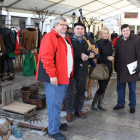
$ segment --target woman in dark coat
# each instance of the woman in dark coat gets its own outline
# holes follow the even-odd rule
[[[107,80],[98,80],[99,85],[99,89],[96,91],[92,104],[93,109],[96,110],[100,110],[100,109],[105,111],[108,109],[104,108],[103,101],[106,88],[110,79],[110,78],[112,71],[112,61],[114,61],[114,57],[112,56],[113,52],[112,43],[109,39],[110,37],[109,30],[107,28],[103,28],[100,32],[100,39],[96,41],[96,45],[98,46],[99,52],[99,56],[97,62],[99,64],[103,63],[104,64],[108,67],[109,73],[109,79]]]

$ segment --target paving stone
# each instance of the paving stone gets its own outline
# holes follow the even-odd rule
[[[109,110],[108,109],[107,114],[109,114],[109,116],[120,118],[126,118],[127,114],[127,112],[126,111],[120,112],[115,111],[112,109],[113,110]]]
[[[139,128],[140,122],[140,121],[138,121],[126,119],[113,117],[108,117],[106,121],[107,122],[120,125],[126,126],[130,126],[135,128]]]
[[[139,131],[136,130],[140,130],[139,129],[126,126],[121,126],[119,130],[118,129],[118,133],[120,133],[128,135],[140,136],[140,134],[138,135],[135,134]]]
[[[120,125],[119,125],[108,123],[104,122],[106,123],[102,122],[101,123],[97,128],[101,130],[111,131],[114,132],[118,132],[118,131],[120,127]]]
[[[136,128],[140,128],[140,121],[130,120],[126,119],[125,124],[126,126],[130,126]]]
[[[79,135],[75,135],[69,140],[99,140],[94,138],[88,137],[87,137]]]
[[[105,122],[116,124],[121,125],[125,125],[125,122],[126,120],[122,118],[118,118],[109,116]]]
[[[140,137],[137,137],[136,140],[140,140]]]
[[[127,135],[116,133],[105,131],[100,130],[96,133],[95,138],[96,138],[100,140],[136,140],[137,137],[133,136]]]

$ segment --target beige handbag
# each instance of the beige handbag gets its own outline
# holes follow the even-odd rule
[[[96,64],[96,66],[94,69],[92,66],[89,72],[89,77],[90,79],[99,80],[108,80],[109,78],[109,71],[106,65],[104,64]]]

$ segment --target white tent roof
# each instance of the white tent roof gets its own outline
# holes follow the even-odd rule
[[[129,11],[140,7],[140,0],[4,0],[3,5],[3,7],[13,11],[20,10],[22,11],[20,12],[30,12],[30,9],[36,7],[41,10],[49,10],[49,12],[53,12],[51,11],[55,10],[54,15],[70,16],[74,11],[78,17],[80,15],[79,10],[81,8],[84,16],[89,19],[93,17],[94,18],[98,17],[100,20],[120,14],[124,12],[129,12]]]

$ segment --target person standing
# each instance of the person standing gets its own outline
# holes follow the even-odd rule
[[[90,53],[89,57],[87,52],[88,46],[87,41],[83,39],[84,35],[84,31],[85,25],[81,23],[75,23],[74,26],[74,35],[71,36],[71,40],[74,52],[74,69],[73,78],[75,79],[70,79],[70,82],[67,90],[66,93],[65,99],[67,116],[66,115],[66,119],[69,123],[70,122],[73,120],[73,111],[75,115],[83,119],[87,117],[85,115],[82,111],[85,99],[85,95],[87,80],[88,72],[89,58],[93,58],[95,55],[94,53]],[[74,102],[74,98],[75,88],[76,89],[75,100],[75,104]]]
[[[116,34],[114,30],[113,33],[111,35],[111,39],[113,42],[113,39],[118,37],[118,36],[117,32]]]
[[[108,68],[109,72],[109,76],[108,80],[98,80],[99,85],[99,89],[96,92],[92,102],[92,108],[97,111],[100,110],[106,111],[107,110],[104,106],[103,102],[105,91],[107,87],[108,83],[109,82],[112,71],[112,62],[114,61],[114,57],[112,56],[113,52],[112,43],[110,39],[109,41],[110,33],[109,35],[109,30],[107,28],[103,28],[100,32],[99,39],[100,37],[100,39],[96,41],[96,44],[98,48],[99,52],[99,56],[97,60],[97,64],[101,64],[101,63],[106,65]]]
[[[37,80],[42,81],[44,82],[45,88],[46,99],[48,112],[48,136],[55,139],[56,140],[65,140],[66,138],[64,135],[59,132],[59,130],[66,130],[67,126],[67,124],[61,124],[60,119],[61,108],[62,102],[64,98],[67,87],[69,83],[69,78],[71,78],[73,73],[73,57],[74,59],[72,45],[70,40],[65,34],[67,27],[67,23],[66,19],[62,17],[59,17],[54,20],[54,25],[53,23],[54,28],[51,31],[51,32],[44,36],[41,42],[40,50],[39,55],[39,59],[37,73]]]
[[[135,113],[136,101],[136,81],[138,81],[138,73],[140,70],[140,38],[132,33],[131,34],[130,26],[127,24],[123,24],[121,27],[122,36],[119,37],[116,44],[115,59],[114,67],[116,72],[117,72],[117,92],[118,96],[117,105],[112,109],[117,110],[124,108],[125,104],[125,97],[126,87],[126,83],[128,83],[129,89],[129,101],[130,113]],[[135,70],[134,69],[135,73],[131,75],[128,70],[127,65],[138,60],[136,69]]]
[[[68,26],[67,28],[66,35],[66,36],[70,37],[72,34],[72,28]]]

